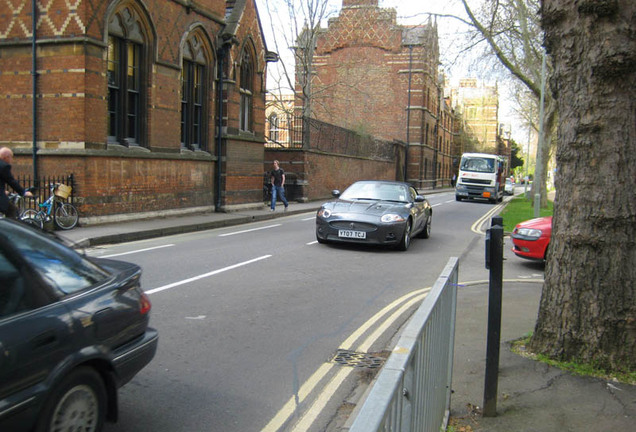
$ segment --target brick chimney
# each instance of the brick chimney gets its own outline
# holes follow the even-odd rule
[[[342,8],[346,8],[363,7],[363,6],[370,7],[378,7],[378,0],[342,0]]]

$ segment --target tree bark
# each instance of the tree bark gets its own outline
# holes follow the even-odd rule
[[[551,87],[558,104],[559,120],[557,154],[556,195],[552,237],[546,268],[546,276],[536,327],[531,343],[531,349],[557,359],[581,361],[614,371],[636,371],[636,197],[636,21],[636,3],[632,0],[543,0],[541,13],[546,47],[552,59],[554,70]]]

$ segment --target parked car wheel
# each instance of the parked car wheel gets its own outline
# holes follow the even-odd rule
[[[411,231],[412,227],[411,220],[409,219],[406,224],[405,230],[401,240],[399,244],[398,245],[398,249],[402,251],[407,251],[410,245],[411,239]]]
[[[426,239],[430,238],[432,221],[432,216],[429,216],[429,217],[426,222],[425,226],[421,233],[419,235],[420,238]]]
[[[72,430],[81,430],[87,432],[96,432],[102,429],[105,417],[107,395],[102,379],[96,371],[87,367],[81,367],[70,373],[55,389],[46,403],[36,430],[40,432],[52,432]]]

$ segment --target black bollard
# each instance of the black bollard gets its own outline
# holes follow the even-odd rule
[[[485,381],[483,411],[485,417],[496,417],[499,358],[501,323],[503,277],[503,219],[498,216],[492,218],[491,227],[488,231],[487,240],[487,267],[490,271],[489,286],[488,324]]]

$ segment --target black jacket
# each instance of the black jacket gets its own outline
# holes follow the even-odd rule
[[[5,192],[6,188],[6,185],[8,185],[17,192],[21,195],[24,195],[25,191],[24,189],[13,176],[11,172],[11,165],[1,160],[0,161],[0,212],[6,213],[9,205],[9,201],[7,196]]]

